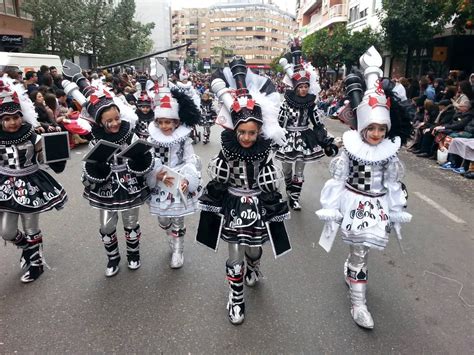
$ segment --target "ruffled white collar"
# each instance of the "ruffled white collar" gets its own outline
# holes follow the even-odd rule
[[[150,134],[150,138],[151,142],[160,146],[166,146],[168,147],[181,142],[187,139],[191,131],[189,127],[182,125],[180,125],[172,134],[168,136],[163,134],[161,130],[156,126],[154,122],[151,122],[148,127],[148,130]]]
[[[383,164],[391,160],[396,156],[401,145],[400,137],[395,137],[393,141],[390,139],[385,139],[379,144],[374,146],[370,145],[363,141],[358,131],[352,130],[350,131],[346,131],[343,135],[344,148],[350,158],[368,165],[374,165]]]

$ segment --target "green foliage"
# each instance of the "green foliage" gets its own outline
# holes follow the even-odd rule
[[[212,47],[212,50],[214,54],[219,54],[219,59],[215,61],[217,62],[215,64],[219,65],[220,66],[224,66],[226,56],[232,55],[234,53],[233,50],[234,49],[229,48],[229,46],[225,44],[224,44],[220,46],[216,46]]]
[[[431,41],[435,35],[442,33],[454,14],[455,8],[454,4],[459,0],[382,0],[384,10],[379,15],[386,44],[391,53],[397,54],[406,51],[411,52],[412,49],[421,48]]]
[[[451,3],[450,9],[454,14],[454,18],[452,22],[453,26],[453,32],[462,34],[466,33],[467,29],[472,31],[473,27],[474,17],[474,6],[471,0],[452,0],[448,2]]]
[[[281,55],[274,58],[273,59],[270,64],[271,70],[275,73],[283,73],[283,67],[279,64],[279,60],[284,56],[282,55]]]
[[[153,23],[142,24],[133,20],[135,11],[135,0],[121,0],[115,8],[108,1],[98,0],[26,0],[22,8],[33,16],[34,35],[26,50],[37,53],[50,53],[57,54],[64,58],[70,59],[81,53],[87,53],[92,55],[93,66],[104,65],[142,55],[150,52],[152,48],[151,31],[154,27]]]
[[[344,63],[347,68],[357,64],[360,56],[371,45],[378,47],[380,46],[380,36],[371,29],[367,28],[360,32],[355,32],[351,34],[346,28],[344,24],[337,24],[332,29],[324,28],[310,35],[303,40],[303,52],[315,67],[318,67],[321,72],[324,72],[328,66],[338,72]]]
[[[78,42],[80,39],[80,27],[76,21],[70,19],[71,10],[81,6],[80,0],[28,0],[23,3],[22,8],[33,16],[33,29],[34,35],[25,50],[37,53],[48,53],[57,54],[66,58],[71,58],[78,53]]]

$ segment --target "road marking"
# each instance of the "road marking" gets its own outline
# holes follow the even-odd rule
[[[454,222],[462,224],[468,224],[465,221],[449,211],[425,195],[420,192],[415,191],[414,194],[418,196],[419,198],[423,200],[443,214],[447,217],[454,221]]]

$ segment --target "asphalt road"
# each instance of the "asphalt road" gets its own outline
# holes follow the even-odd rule
[[[402,255],[394,236],[384,252],[370,252],[368,304],[375,321],[374,331],[362,330],[351,320],[349,299],[342,272],[348,248],[338,239],[329,255],[317,245],[323,225],[313,213],[319,206],[319,192],[328,177],[328,157],[306,167],[302,199],[303,211],[293,213],[288,225],[293,247],[292,252],[275,261],[270,246],[265,246],[262,264],[263,280],[255,289],[246,289],[246,320],[242,326],[231,326],[226,315],[227,288],[225,278],[226,246],[223,242],[217,254],[193,242],[199,214],[186,218],[185,266],[179,270],[169,269],[169,251],[166,238],[146,206],[141,209],[142,241],[142,267],[136,271],[127,270],[124,254],[125,240],[120,238],[122,254],[121,272],[110,280],[104,276],[106,256],[98,235],[98,211],[91,208],[83,198],[80,179],[81,159],[87,150],[86,146],[73,150],[66,172],[57,178],[68,189],[69,201],[64,210],[43,214],[40,221],[44,237],[44,255],[50,268],[34,283],[25,285],[20,282],[19,251],[10,245],[0,248],[0,353],[164,353],[168,354],[195,353],[246,353],[263,354],[290,353],[413,354],[430,353],[469,354],[473,350],[474,264],[473,232],[470,224],[473,220],[474,183],[450,172],[440,171],[433,162],[402,152],[400,156],[407,164],[406,184],[409,190],[409,210],[415,217],[403,230],[406,254]],[[202,158],[204,166],[219,149],[219,128],[214,128],[210,145],[195,145],[195,150]],[[335,135],[345,130],[341,124],[328,120],[327,125]]]

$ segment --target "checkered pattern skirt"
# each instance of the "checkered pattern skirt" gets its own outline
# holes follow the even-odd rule
[[[286,137],[287,143],[277,151],[276,158],[282,161],[287,162],[303,161],[308,162],[314,161],[324,156],[324,152],[317,142],[313,130],[308,128],[307,130],[301,131],[291,131],[287,132]]]

